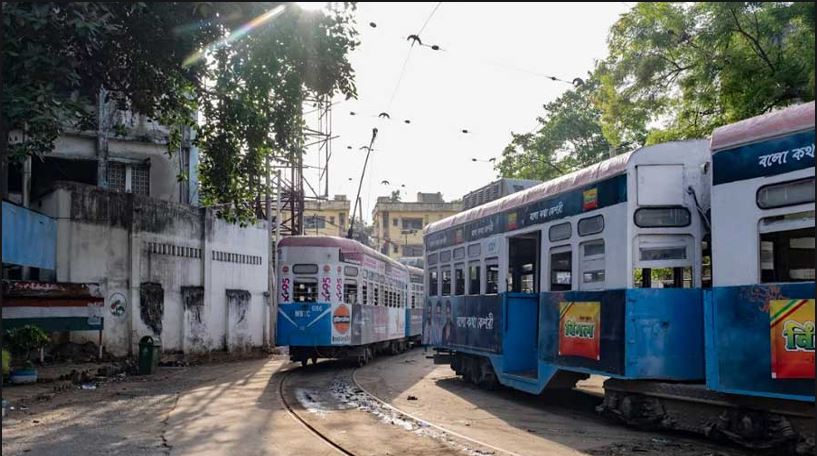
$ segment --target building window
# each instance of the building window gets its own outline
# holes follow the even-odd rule
[[[305,229],[322,229],[326,227],[326,222],[325,217],[312,214],[313,215],[308,215],[304,217],[303,221]]]
[[[403,248],[403,256],[408,257],[419,257],[423,256],[423,245],[404,245]]]
[[[143,165],[139,166],[131,166],[131,190],[133,194],[144,196],[150,196],[150,171],[148,166]]]
[[[339,212],[339,224],[341,228],[345,228],[346,220],[345,213],[341,212],[340,214]]]
[[[397,254],[399,250],[398,246],[397,245],[393,245],[393,253]]]
[[[412,229],[417,230],[421,230],[423,227],[423,218],[402,218],[402,228],[407,230]]]
[[[123,163],[109,162],[107,171],[108,185],[109,190],[113,191],[122,192],[126,192],[126,167]]]
[[[399,222],[399,219],[395,218],[393,220],[392,218],[392,223],[394,227],[397,227]]]

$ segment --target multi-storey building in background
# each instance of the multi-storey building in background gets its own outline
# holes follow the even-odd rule
[[[395,259],[411,262],[411,260],[423,256],[423,227],[430,223],[460,212],[463,207],[461,202],[444,202],[441,193],[426,193],[418,192],[416,202],[407,202],[397,201],[388,196],[378,197],[377,202],[373,210],[373,222],[374,226],[373,235],[375,244],[379,251]]]
[[[335,195],[334,200],[307,200],[304,202],[303,225],[303,235],[328,235],[346,237],[349,224],[350,202],[345,195]]]

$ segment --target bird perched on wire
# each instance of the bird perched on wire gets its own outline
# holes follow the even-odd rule
[[[584,84],[584,82],[580,77],[579,79],[578,77],[573,79],[572,84],[575,86],[573,87],[578,87]]]
[[[418,44],[422,46],[423,44],[419,36],[415,34],[414,34],[407,36],[407,41],[412,41],[412,47],[414,44]]]
[[[390,185],[390,182],[387,180],[383,180],[381,183],[381,184],[386,185]]]
[[[389,114],[385,112],[381,112],[378,116],[380,118],[385,118],[390,119],[390,115]]]

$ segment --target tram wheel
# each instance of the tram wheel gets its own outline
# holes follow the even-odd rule
[[[317,364],[318,361],[318,357],[316,356],[314,356],[311,358],[312,362],[313,365]]]
[[[304,358],[300,360],[300,362],[301,366],[305,368],[308,364],[308,358]]]

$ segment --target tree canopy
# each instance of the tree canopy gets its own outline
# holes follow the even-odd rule
[[[643,2],[623,14],[610,30],[608,41],[608,56],[595,65],[588,84],[569,90],[558,99],[545,105],[546,114],[539,118],[540,128],[532,134],[514,136],[497,168],[502,176],[548,179],[605,158],[604,148],[619,153],[642,145],[681,139],[708,137],[714,128],[789,105],[813,100],[815,79],[815,3],[763,2],[737,2],[657,3]],[[560,140],[559,128],[564,118],[584,120],[570,129],[574,137],[567,143]],[[581,103],[571,103],[577,99],[588,100]]]
[[[297,158],[303,151],[303,103],[310,98],[320,99],[339,92],[349,97],[356,96],[352,68],[346,56],[357,44],[353,18],[354,3],[336,4],[324,11],[304,11],[293,3],[273,2],[178,2],[4,3],[2,13],[4,36],[2,51],[3,64],[2,111],[0,118],[0,143],[14,161],[52,151],[55,139],[68,128],[97,129],[93,117],[103,87],[120,109],[129,109],[169,126],[168,153],[178,150],[182,126],[192,127],[202,154],[200,165],[201,199],[205,205],[217,207],[220,215],[231,221],[246,222],[256,218],[253,205],[264,191],[265,159],[270,156]],[[22,139],[9,144],[8,132],[22,131]]]

